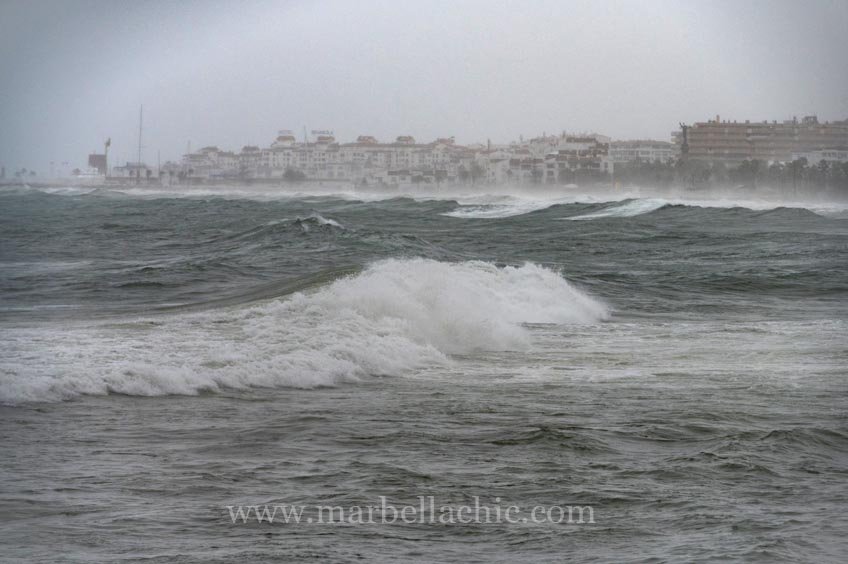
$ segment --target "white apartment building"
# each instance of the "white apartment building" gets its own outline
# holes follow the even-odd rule
[[[609,153],[611,160],[615,163],[621,163],[644,162],[650,163],[654,162],[667,163],[675,159],[677,155],[677,146],[671,143],[659,141],[643,140],[637,140],[635,141],[615,141],[610,144]]]
[[[344,181],[360,184],[439,184],[443,182],[477,182],[493,184],[517,183],[554,183],[562,179],[562,171],[612,173],[613,163],[609,156],[608,138],[596,135],[579,137],[559,136],[545,136],[495,148],[490,145],[457,146],[453,138],[441,138],[429,143],[419,143],[411,136],[403,135],[388,143],[380,142],[372,136],[362,135],[353,143],[338,143],[332,135],[320,134],[311,142],[300,142],[288,131],[282,131],[268,147],[246,146],[236,153],[209,146],[184,156],[177,178],[203,181],[221,179],[280,179],[290,170],[298,171],[311,180]]]

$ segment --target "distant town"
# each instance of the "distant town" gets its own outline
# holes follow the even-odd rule
[[[88,155],[88,168],[72,171],[77,178],[125,184],[189,185],[237,182],[275,183],[315,181],[352,183],[358,186],[389,187],[467,183],[498,184],[572,184],[646,181],[660,183],[683,179],[690,181],[743,181],[771,175],[785,183],[790,176],[796,186],[799,174],[808,181],[812,174],[825,184],[848,185],[848,120],[821,123],[815,115],[779,121],[732,121],[716,118],[680,127],[671,133],[670,141],[648,140],[615,140],[597,133],[545,135],[504,144],[458,145],[452,136],[423,142],[405,134],[387,142],[365,134],[350,142],[339,142],[330,130],[303,131],[300,137],[290,130],[281,130],[268,147],[246,146],[237,151],[208,146],[184,155],[181,161],[152,166],[143,162],[128,162],[114,166],[109,163],[108,140],[103,153]],[[18,178],[33,176],[26,169],[13,173]]]

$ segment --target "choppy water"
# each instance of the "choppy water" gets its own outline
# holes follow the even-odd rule
[[[844,561],[848,473],[848,217],[845,206],[590,195],[444,195],[414,198],[353,194],[319,195],[214,188],[186,193],[95,190],[38,190],[21,187],[0,191],[0,524],[0,558],[20,561],[201,562],[242,560],[400,561]],[[516,506],[592,505],[596,524],[232,525],[225,505],[277,503],[369,505],[381,495],[401,506],[426,495],[456,506],[474,499]]]

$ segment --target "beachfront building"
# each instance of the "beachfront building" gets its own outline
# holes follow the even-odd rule
[[[477,183],[495,184],[516,183],[554,183],[562,180],[564,171],[591,171],[599,175],[612,173],[613,162],[609,154],[609,138],[595,134],[580,136],[543,136],[502,146],[482,145],[458,146],[453,137],[439,138],[429,143],[420,143],[412,136],[402,135],[389,142],[382,142],[370,135],[361,135],[352,143],[339,143],[330,132],[322,132],[311,140],[300,142],[287,130],[283,130],[267,148],[249,145],[237,152],[223,151],[215,146],[209,146],[184,156],[180,171],[168,170],[169,179],[207,182],[232,179],[257,181],[296,178],[332,182],[341,181],[364,185],[380,185],[399,186],[408,184]]]
[[[657,162],[665,164],[673,161],[678,155],[678,149],[676,145],[669,142],[650,140],[632,140],[628,141],[615,141],[610,143],[609,156],[613,163],[619,164],[630,163],[653,163]]]
[[[755,159],[767,162],[787,162],[792,160],[794,154],[806,152],[848,147],[848,120],[820,123],[815,115],[778,122],[774,121],[752,122],[748,120],[742,122],[723,120],[718,116],[713,120],[696,123],[688,128],[688,159],[732,163]],[[678,144],[682,143],[682,135],[675,132],[674,137]]]
[[[538,184],[542,182],[545,176],[545,159],[541,157],[537,157],[530,155],[525,148],[524,150],[518,150],[508,163],[508,175],[510,183],[521,184]]]
[[[545,183],[565,182],[570,180],[594,178],[599,179],[612,174],[614,170],[614,163],[610,157],[609,152],[610,144],[608,138],[596,135],[587,136],[566,136],[561,138],[556,151],[546,155],[544,178]]]

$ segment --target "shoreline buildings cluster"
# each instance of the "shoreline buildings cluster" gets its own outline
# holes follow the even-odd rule
[[[567,176],[608,175],[614,171],[614,154],[610,150],[610,139],[597,134],[576,136],[572,135],[544,136],[507,145],[458,145],[453,138],[441,138],[422,144],[410,136],[400,136],[390,142],[382,142],[371,136],[360,136],[353,142],[340,144],[330,132],[323,132],[310,141],[298,142],[290,132],[282,131],[269,147],[245,146],[238,152],[226,151],[212,145],[186,155],[181,163],[166,163],[161,172],[169,178],[215,181],[288,179],[353,182],[358,185],[434,184],[464,182],[498,184],[513,182],[555,182]],[[666,143],[669,157],[673,153],[671,143]]]
[[[105,155],[90,155],[89,163],[111,179],[144,180],[170,184],[239,181],[264,181],[303,180],[385,186],[450,183],[523,184],[548,184],[608,180],[613,178],[617,166],[633,163],[672,163],[681,159],[734,165],[755,160],[770,163],[787,163],[803,158],[810,162],[848,162],[848,121],[821,122],[814,116],[777,122],[724,121],[717,117],[672,131],[671,142],[651,140],[616,141],[600,134],[544,135],[503,145],[486,144],[458,145],[452,137],[422,143],[407,134],[388,142],[364,134],[352,142],[339,142],[330,131],[313,131],[311,137],[299,141],[291,130],[283,130],[267,147],[245,146],[239,151],[224,150],[212,145],[184,155],[180,163],[168,162],[160,167],[150,167],[143,163],[132,163],[108,168]]]

